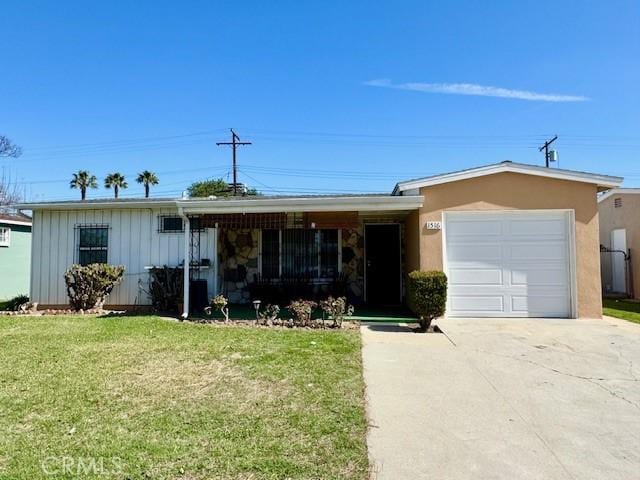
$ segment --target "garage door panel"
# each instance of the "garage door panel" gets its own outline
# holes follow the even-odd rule
[[[529,236],[538,234],[540,232],[544,232],[546,236],[556,235],[560,238],[564,238],[566,232],[565,221],[564,219],[553,219],[549,220],[543,219],[523,219],[521,220],[513,220],[509,221],[509,234],[516,236]]]
[[[487,244],[452,243],[447,248],[448,252],[451,256],[451,258],[455,258],[455,262],[472,262],[475,264],[486,262],[490,265],[494,262],[500,260],[502,256],[502,248],[499,243]]]
[[[503,270],[494,268],[493,269],[481,268],[454,268],[449,268],[449,281],[450,285],[502,285],[503,281]]]
[[[501,295],[493,295],[483,296],[477,295],[461,296],[453,295],[449,297],[450,304],[452,309],[459,312],[463,312],[475,315],[482,313],[486,314],[488,313],[495,314],[504,311],[504,297]]]
[[[476,237],[492,237],[501,236],[503,233],[503,226],[502,222],[498,220],[468,221],[462,221],[458,222],[454,220],[447,224],[447,228],[448,234],[453,241],[460,236],[462,238],[471,236]]]
[[[511,296],[511,311],[516,315],[546,317],[556,317],[566,315],[566,297],[557,295],[537,296],[526,295],[528,296]]]
[[[523,243],[513,244],[505,250],[509,251],[508,258],[513,261],[525,261],[529,262],[534,261],[548,260],[555,261],[565,261],[567,256],[566,244],[557,242],[543,242],[541,243]]]
[[[521,285],[536,286],[545,286],[562,287],[566,286],[567,270],[563,267],[551,267],[539,266],[536,268],[529,267],[521,268],[514,266],[510,269],[510,275],[511,285],[517,286]]]
[[[447,314],[451,316],[554,317],[570,316],[571,304],[569,252],[569,224],[566,212],[513,211],[509,212],[461,212],[447,213],[445,220],[445,246],[447,270],[449,278],[449,298]]]

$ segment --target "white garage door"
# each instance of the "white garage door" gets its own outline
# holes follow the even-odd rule
[[[548,211],[516,211],[512,212],[445,212],[445,225],[446,271],[449,278],[448,315],[459,317],[571,317],[570,243],[571,219],[568,212]]]

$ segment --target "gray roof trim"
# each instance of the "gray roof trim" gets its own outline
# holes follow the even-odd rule
[[[488,175],[507,172],[527,174],[551,178],[595,184],[606,189],[619,186],[624,178],[612,176],[578,171],[544,167],[540,166],[505,161],[499,163],[482,166],[449,173],[420,178],[399,182],[395,187],[392,194],[397,196],[403,191],[478,177]]]

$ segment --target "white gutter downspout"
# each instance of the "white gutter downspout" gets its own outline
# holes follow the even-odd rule
[[[189,280],[190,274],[190,222],[189,218],[185,215],[182,207],[178,207],[178,214],[183,219],[184,225],[184,245],[183,280],[184,284],[183,289],[183,309],[182,318],[187,319],[189,315],[189,290],[190,284]]]

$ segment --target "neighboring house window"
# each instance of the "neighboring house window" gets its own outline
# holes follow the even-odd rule
[[[619,197],[614,199],[614,208],[617,208],[622,207],[622,198]]]
[[[184,232],[184,228],[183,219],[179,216],[167,215],[163,215],[158,217],[158,229],[160,233],[171,233]],[[190,229],[193,231],[201,231],[200,222],[200,217],[190,217]]]
[[[312,278],[334,278],[339,272],[339,230],[318,230],[287,229],[283,230],[262,230],[262,252],[261,273],[264,278],[271,278],[304,276]]]
[[[0,227],[0,247],[9,247],[10,245],[10,237],[11,229],[8,227]]]
[[[93,225],[89,226],[78,226],[78,263],[82,265],[87,265],[93,263],[107,263],[108,253],[108,231],[109,229],[107,225]]]

